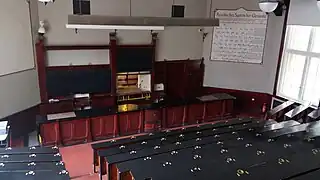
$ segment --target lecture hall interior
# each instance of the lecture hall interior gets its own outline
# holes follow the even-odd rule
[[[1,0],[0,11],[0,159],[0,179],[21,180],[221,180],[319,180],[320,174],[320,0],[122,0]]]

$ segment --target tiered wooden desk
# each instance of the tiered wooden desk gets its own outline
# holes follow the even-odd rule
[[[278,106],[277,106],[266,113],[266,115],[265,119],[275,119],[273,120],[283,119],[284,114],[289,110],[291,109],[291,108],[294,104],[294,102],[292,101],[287,101],[283,103]]]
[[[50,148],[36,147],[27,147],[23,148],[6,148],[0,149],[0,179],[7,180],[38,180],[42,179],[49,180],[68,180],[70,179],[67,171],[62,160],[61,156],[57,147]]]
[[[110,107],[99,109],[94,109],[78,111],[75,112],[76,116],[77,117],[52,120],[48,120],[46,115],[37,116],[38,132],[43,146],[65,145],[69,145],[94,141],[97,140],[112,138],[119,136],[123,136],[142,133],[145,132],[154,132],[163,129],[178,127],[206,122],[216,121],[227,118],[232,116],[234,102],[235,98],[227,94],[213,94],[209,100],[203,99],[205,100],[194,99],[186,101],[180,100],[170,101],[166,101],[150,104],[136,105],[135,109],[124,111],[117,107]]]
[[[311,106],[308,105],[302,104],[298,106],[291,110],[285,114],[285,119],[293,119],[301,121],[304,121],[302,120],[307,118],[305,118],[310,111],[307,109]]]
[[[308,114],[308,121],[310,121],[319,120],[320,116],[320,109],[319,108],[314,110]]]
[[[316,176],[308,173],[317,173],[315,170],[320,167],[320,148],[318,150],[319,140],[315,130],[320,130],[320,122],[314,122],[302,124],[295,121],[288,121],[277,123],[274,121],[261,121],[253,119],[235,119],[235,120],[175,131],[165,132],[161,134],[148,135],[119,141],[113,141],[106,144],[104,149],[100,147],[98,154],[100,161],[100,175],[107,174],[108,179],[116,180],[147,179],[158,180],[165,179],[169,180],[184,179],[243,179],[247,180],[252,179],[261,179],[265,180],[276,179],[289,179],[300,178],[308,174],[308,176]]]

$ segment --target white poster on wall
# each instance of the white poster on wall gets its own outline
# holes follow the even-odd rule
[[[212,43],[211,56],[211,61],[223,61],[243,63],[255,63],[262,64],[263,60],[264,45],[265,41],[267,25],[268,18],[267,14],[261,11],[248,11],[242,8],[235,10],[216,10],[214,15],[220,22],[219,26],[214,27]]]

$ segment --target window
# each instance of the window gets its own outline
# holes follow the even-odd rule
[[[281,66],[280,71],[277,92],[278,96],[282,97],[302,103],[310,103],[315,106],[318,106],[320,97],[320,27],[319,27],[289,25],[287,27],[285,46],[284,47]]]
[[[185,6],[181,5],[173,5],[172,8],[172,17],[184,17]]]
[[[84,15],[90,15],[90,0],[73,0],[73,14]]]

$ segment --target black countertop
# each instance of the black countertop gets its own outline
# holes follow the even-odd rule
[[[44,123],[48,123],[60,121],[71,120],[81,119],[85,118],[92,117],[106,116],[116,114],[126,113],[144,110],[157,109],[166,107],[170,107],[186,105],[191,104],[199,104],[207,102],[223,100],[230,99],[235,99],[235,97],[223,93],[219,93],[217,94],[212,94],[213,97],[208,97],[211,95],[204,96],[201,100],[198,98],[190,99],[186,100],[180,99],[166,99],[162,101],[156,103],[144,104],[129,104],[125,105],[113,106],[101,108],[95,108],[84,110],[78,110],[74,111],[75,115],[75,117],[56,119],[52,120],[48,120],[47,116],[45,115],[39,115],[36,117],[36,121],[38,125]]]

